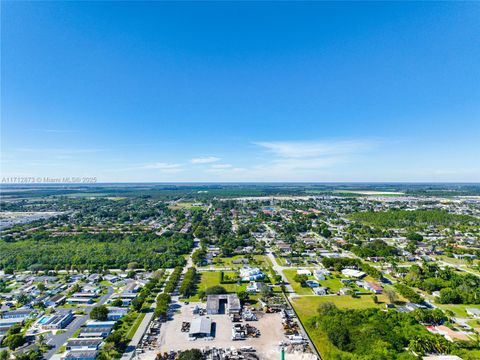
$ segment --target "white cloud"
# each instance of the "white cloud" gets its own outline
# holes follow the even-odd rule
[[[193,164],[204,164],[213,163],[221,160],[222,159],[217,157],[211,156],[207,157],[192,158],[190,162]]]
[[[278,156],[285,158],[308,158],[319,157],[343,154],[350,154],[362,151],[362,152],[372,147],[372,143],[368,141],[356,140],[345,140],[341,141],[288,141],[256,142],[254,143],[266,149],[270,152]]]
[[[154,163],[146,164],[141,167],[141,168],[146,169],[167,170],[178,170],[181,168],[181,164],[172,163],[156,162]]]
[[[212,174],[216,176],[215,180],[236,181],[321,181],[331,177],[345,169],[345,165],[353,162],[362,161],[364,153],[376,145],[373,141],[361,140],[326,140],[324,141],[274,141],[256,142],[264,154],[266,152],[271,155],[267,160],[257,162],[265,156],[258,157],[248,162],[252,165],[245,167],[238,167],[231,164],[220,163],[211,165],[203,171],[207,174]]]
[[[244,168],[229,167],[218,173],[220,179],[228,180],[259,181],[322,181],[330,178],[347,164],[357,160],[361,161],[363,153],[374,147],[375,143],[371,141],[361,140],[328,140],[324,141],[272,141],[256,142],[254,143],[272,155],[269,160]]]
[[[232,165],[230,164],[215,164],[210,167],[213,169],[227,169],[232,167]]]
[[[337,164],[348,161],[347,158],[340,156],[336,156],[332,157],[315,158],[301,159],[296,158],[292,159],[278,159],[267,165],[267,168],[274,170],[292,171],[295,170],[311,170],[330,167]]]

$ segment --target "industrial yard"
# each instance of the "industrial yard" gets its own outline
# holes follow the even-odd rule
[[[262,311],[255,311],[257,321],[247,321],[243,320],[233,322],[229,314],[201,315],[196,311],[205,309],[205,303],[196,302],[187,304],[176,302],[171,305],[176,311],[171,320],[161,325],[161,330],[155,347],[142,353],[139,357],[146,360],[154,359],[157,353],[168,353],[172,351],[187,350],[193,347],[203,349],[221,348],[226,349],[234,348],[241,351],[254,352],[260,359],[278,359],[280,355],[280,344],[290,342],[285,334],[281,312],[273,313],[266,313]],[[185,323],[192,324],[202,318],[211,320],[211,333],[204,336],[191,337],[191,331],[197,331],[190,328],[185,328]],[[248,327],[256,330],[241,340],[232,340],[233,328]],[[308,357],[295,356],[296,359],[307,359],[310,354],[301,354]],[[287,353],[293,349],[286,349]]]

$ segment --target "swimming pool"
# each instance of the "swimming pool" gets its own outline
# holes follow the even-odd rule
[[[48,321],[50,317],[46,316],[44,316],[38,320],[38,324],[42,325],[46,323]]]

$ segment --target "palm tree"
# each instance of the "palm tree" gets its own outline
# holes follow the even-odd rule
[[[39,350],[43,353],[47,351],[48,351],[49,347],[48,344],[46,344],[44,335],[43,334],[39,334],[37,338],[37,344],[39,348]]]

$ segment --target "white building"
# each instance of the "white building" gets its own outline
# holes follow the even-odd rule
[[[243,281],[253,281],[264,278],[264,274],[257,268],[243,268],[241,269],[240,270],[240,276],[242,280]]]
[[[344,276],[345,276],[353,278],[361,278],[365,276],[366,274],[367,273],[358,270],[352,269],[344,269],[341,271]]]

